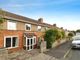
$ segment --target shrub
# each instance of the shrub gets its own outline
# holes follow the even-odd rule
[[[65,31],[61,31],[62,39],[65,38]]]
[[[74,35],[71,31],[68,35],[69,39],[70,40]]]
[[[56,29],[51,29],[46,31],[44,36],[44,40],[47,41],[47,48],[51,48],[53,43],[56,39],[56,36],[58,36],[58,30]]]
[[[60,40],[62,37],[62,35],[60,31],[57,31],[56,40]]]

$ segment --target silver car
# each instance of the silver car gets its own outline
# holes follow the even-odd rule
[[[72,48],[80,48],[80,36],[76,36],[78,37],[73,38],[72,44]]]

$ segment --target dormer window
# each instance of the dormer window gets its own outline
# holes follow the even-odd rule
[[[38,26],[37,30],[40,31],[41,31],[41,26]]]
[[[31,24],[25,24],[25,30],[31,30]]]

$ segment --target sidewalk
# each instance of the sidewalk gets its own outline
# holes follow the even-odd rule
[[[47,55],[43,53],[40,53],[39,55],[32,57],[28,59],[25,60],[59,60],[54,57]]]
[[[28,52],[26,51],[19,51],[15,53],[10,54],[8,55],[9,57],[8,56],[9,60],[57,60],[57,59],[49,55],[42,53],[38,52],[40,51],[36,49],[33,50]]]

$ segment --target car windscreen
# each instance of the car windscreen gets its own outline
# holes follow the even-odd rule
[[[80,39],[73,39],[76,40],[80,40]]]

